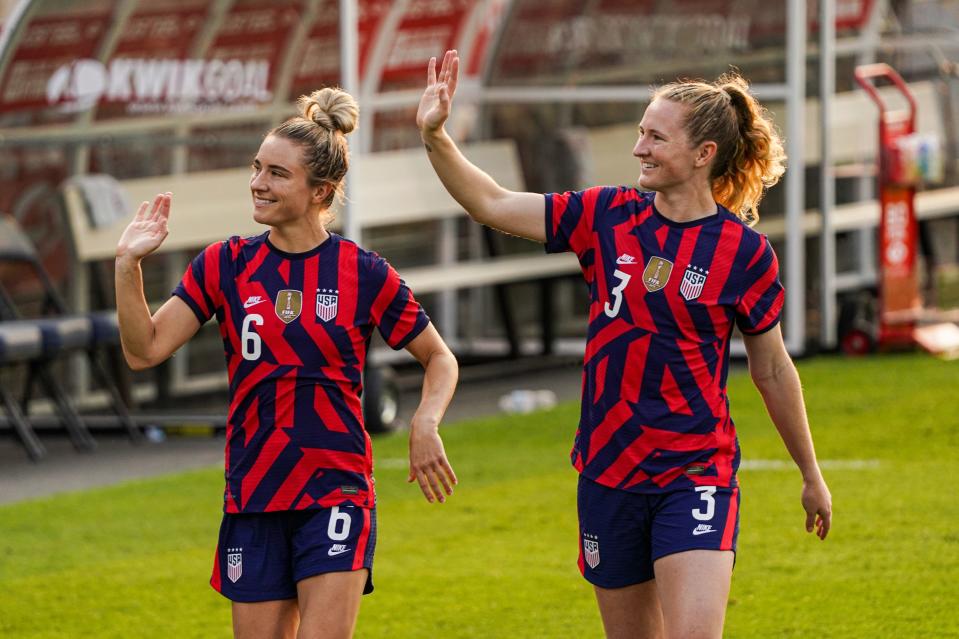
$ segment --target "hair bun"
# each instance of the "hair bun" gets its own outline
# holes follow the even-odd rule
[[[301,96],[297,103],[303,117],[330,131],[339,131],[344,134],[348,134],[356,128],[359,115],[359,107],[355,99],[348,93],[338,88],[327,87],[313,92],[308,96]]]

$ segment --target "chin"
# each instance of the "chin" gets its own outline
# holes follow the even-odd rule
[[[253,215],[253,220],[258,223],[268,225],[270,224],[270,217],[269,213],[258,208],[254,208]]]

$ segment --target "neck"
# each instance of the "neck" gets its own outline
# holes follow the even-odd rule
[[[321,215],[311,215],[286,224],[271,226],[269,237],[271,244],[282,251],[290,253],[303,253],[311,250],[328,239],[330,235],[321,221]]]
[[[671,189],[667,191],[657,191],[655,197],[655,205],[660,214],[675,222],[688,222],[714,215],[717,211],[717,206],[712,194],[711,188],[698,187]]]

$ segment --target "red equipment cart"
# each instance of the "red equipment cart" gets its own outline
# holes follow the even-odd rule
[[[935,162],[928,159],[936,153],[935,144],[927,144],[916,135],[916,102],[906,83],[896,71],[887,64],[880,63],[856,67],[855,78],[879,108],[879,197],[881,208],[878,245],[879,259],[878,306],[875,325],[869,334],[861,330],[851,331],[842,337],[842,348],[846,353],[863,354],[874,345],[880,349],[912,347],[917,344],[937,354],[955,347],[957,328],[950,323],[933,325],[928,323],[946,319],[934,311],[924,310],[920,294],[917,264],[918,226],[914,204],[917,186],[936,172]],[[908,110],[890,110],[874,84],[877,79],[886,79],[899,91],[908,104]]]

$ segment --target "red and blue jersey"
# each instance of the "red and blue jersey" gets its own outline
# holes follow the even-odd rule
[[[584,476],[606,486],[641,493],[654,493],[700,485],[734,486],[740,453],[726,392],[730,339],[735,325],[745,334],[758,334],[773,328],[780,319],[784,296],[774,252],[767,238],[749,228],[733,214],[717,204],[717,214],[685,223],[672,222],[654,209],[654,194],[626,187],[595,187],[586,191],[546,194],[547,252],[573,251],[578,257],[589,291],[589,324],[584,366],[581,418],[571,456],[574,465]]]
[[[192,261],[174,294],[186,302],[202,324],[215,315],[219,323],[229,376],[230,406],[227,426],[225,512],[240,513],[326,508],[349,502],[364,509],[374,506],[372,448],[363,424],[361,375],[374,325],[392,348],[403,348],[427,326],[430,320],[394,269],[382,258],[335,234],[308,253],[290,254],[275,248],[264,234],[252,238],[235,237],[209,246]]]

